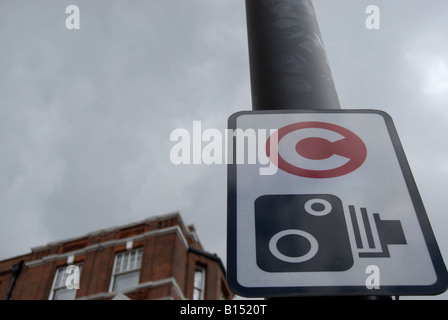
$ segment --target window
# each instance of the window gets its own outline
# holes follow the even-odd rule
[[[118,253],[115,257],[112,280],[111,285],[111,291],[116,291],[128,288],[135,286],[139,283],[140,270],[142,259],[142,255],[143,251],[141,247],[140,249]]]
[[[68,289],[66,285],[66,280],[67,282],[68,277],[73,277],[74,273],[70,271],[66,273],[68,265],[57,269],[53,283],[53,286],[50,295],[49,300],[74,300],[76,296],[77,289]],[[82,264],[77,264],[74,266],[77,266],[79,271],[79,277],[82,269]]]
[[[194,285],[193,300],[203,300],[204,298],[205,278],[205,269],[203,268],[198,267],[195,271],[194,280]]]

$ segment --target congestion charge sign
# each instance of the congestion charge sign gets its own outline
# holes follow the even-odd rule
[[[229,139],[228,190],[228,228],[227,279],[232,290],[239,295],[251,297],[281,296],[344,295],[430,295],[443,293],[448,288],[448,275],[422,202],[391,118],[385,112],[373,110],[288,110],[284,111],[246,111],[233,114],[229,119],[229,129],[240,134]],[[258,161],[241,161],[252,157],[253,153],[258,154]]]

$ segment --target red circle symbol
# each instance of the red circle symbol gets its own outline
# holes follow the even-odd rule
[[[291,174],[303,177],[312,178],[330,178],[342,176],[354,171],[360,167],[364,162],[367,156],[367,150],[363,141],[355,134],[351,131],[343,127],[334,124],[322,122],[299,122],[281,128],[268,138],[266,145],[266,153],[270,160],[280,169]],[[317,137],[310,137],[298,141],[295,147],[295,151],[302,157],[313,160],[320,160],[327,159],[334,155],[338,155],[350,159],[343,165],[332,169],[318,170],[312,170],[298,167],[291,164],[281,157],[278,151],[278,146],[281,139],[291,132],[306,128],[318,128],[333,131],[343,136],[343,139],[332,142],[323,138]],[[273,143],[271,151],[271,138],[278,143]]]

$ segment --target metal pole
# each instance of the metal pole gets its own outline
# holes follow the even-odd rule
[[[252,99],[252,110],[311,109],[337,109],[341,108],[326,55],[313,4],[311,0],[246,0],[246,7]],[[339,297],[339,299],[372,300],[392,300],[387,296],[366,296],[362,297]],[[324,299],[329,297],[303,298],[306,299]]]
[[[246,0],[246,9],[248,36],[253,110],[306,109],[339,109],[340,105],[322,40],[313,5],[310,0]]]

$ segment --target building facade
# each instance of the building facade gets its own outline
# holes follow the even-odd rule
[[[204,251],[198,239],[193,226],[185,226],[179,214],[175,213],[147,219],[136,223],[92,232],[84,236],[48,244],[44,246],[32,248],[31,253],[5,260],[0,262],[0,299],[23,300],[83,299],[96,300],[127,299],[144,300],[167,299],[177,300],[184,299],[209,300],[232,299],[233,295],[226,282],[224,265],[217,256]]]

